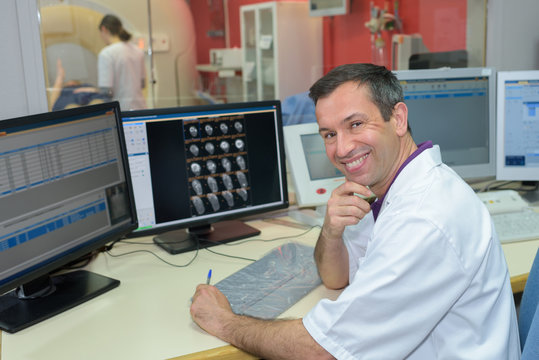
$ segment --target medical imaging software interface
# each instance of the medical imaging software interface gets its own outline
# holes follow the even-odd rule
[[[475,77],[426,79],[401,81],[404,93],[404,98],[409,110],[408,117],[414,139],[418,144],[431,139],[434,144],[440,145],[443,160],[448,166],[482,164],[489,161],[489,106],[488,77],[473,76]]]
[[[72,250],[97,237],[103,236],[131,221],[125,175],[124,176],[115,112],[103,111],[88,118],[82,116],[71,119],[50,120],[10,129],[0,135],[0,243],[0,278],[5,279]]]
[[[139,221],[139,231],[185,223],[194,218],[202,219],[221,214],[241,214],[246,208],[267,207],[283,201],[279,147],[276,139],[277,123],[275,107],[202,110],[187,112],[179,108],[180,113],[143,116],[124,114],[123,121],[136,207]]]
[[[504,157],[506,166],[523,167],[539,167],[539,80],[530,80],[526,81],[505,81],[505,97],[504,146],[505,152]]]

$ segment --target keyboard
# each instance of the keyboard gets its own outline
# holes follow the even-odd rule
[[[261,258],[222,280],[215,285],[228,299],[234,313],[242,315],[247,315],[265,319],[274,319],[306,295],[321,283],[313,256],[314,248],[309,246],[292,242],[277,247]]]
[[[493,214],[491,215],[499,238],[502,243],[506,243],[534,239],[539,239],[539,213],[530,208],[528,208],[521,211],[505,213]]]

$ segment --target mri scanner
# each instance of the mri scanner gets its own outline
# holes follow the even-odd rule
[[[105,14],[114,14],[120,18],[125,29],[133,35],[132,41],[145,51],[146,59],[147,87],[145,91],[148,107],[169,107],[197,104],[195,89],[197,83],[195,33],[191,11],[185,0],[108,0],[39,0],[39,6],[45,75],[48,90],[53,85],[56,75],[56,60],[61,59],[66,74],[65,79],[78,81],[97,86],[97,57],[99,52],[105,45],[99,34],[98,25]]]

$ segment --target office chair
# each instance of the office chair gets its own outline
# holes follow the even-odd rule
[[[539,250],[537,252],[524,289],[520,304],[519,319],[519,329],[522,354],[521,360],[539,359],[539,310],[537,312],[539,300]]]
[[[308,92],[302,92],[285,98],[282,102],[282,116],[283,126],[307,123],[316,122],[315,107],[313,100],[308,97]]]

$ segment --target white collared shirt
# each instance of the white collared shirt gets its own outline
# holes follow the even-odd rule
[[[304,325],[313,338],[330,353],[340,359],[520,359],[520,349],[515,307],[505,258],[488,213],[471,188],[449,168],[442,164],[438,145],[424,151],[406,166],[395,180],[385,197],[379,216],[375,222],[371,212],[358,224],[347,228],[343,237],[348,249],[350,261],[350,283],[336,301],[322,300],[303,319]]]

